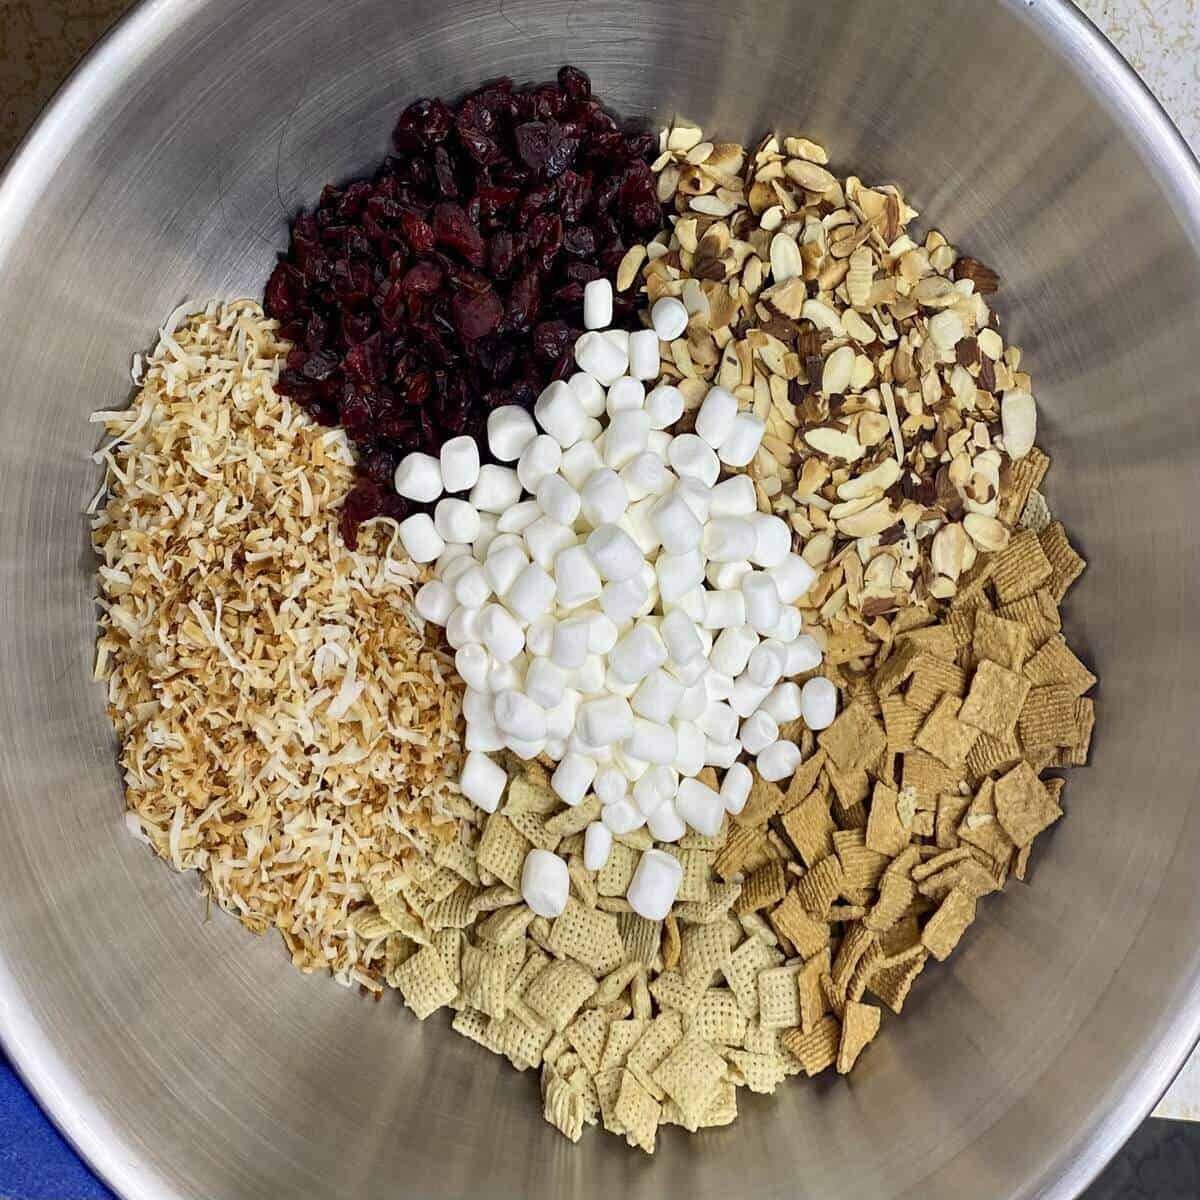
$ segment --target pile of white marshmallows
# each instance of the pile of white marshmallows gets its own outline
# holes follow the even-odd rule
[[[788,779],[801,761],[798,746],[779,737],[780,725],[802,716],[812,729],[824,729],[836,716],[836,691],[828,679],[812,678],[802,688],[787,680],[818,667],[822,655],[793,604],[814,583],[814,570],[791,549],[791,531],[781,519],[759,512],[751,478],[721,471],[750,464],[763,437],[763,423],[720,387],[711,387],[696,416],[695,433],[669,434],[684,411],[683,395],[674,386],[645,387],[660,374],[659,338],[678,337],[688,317],[678,299],[662,299],[652,309],[653,328],[633,333],[601,330],[612,318],[612,285],[601,279],[585,289],[585,332],[574,345],[579,374],[545,388],[531,414],[514,405],[493,410],[487,422],[488,447],[500,464],[482,465],[472,438],[452,438],[437,457],[411,453],[396,470],[398,492],[436,508],[402,521],[399,535],[413,561],[436,562],[435,578],[419,589],[415,606],[422,617],[445,627],[465,692],[466,758],[460,787],[484,811],[495,811],[506,785],[505,771],[486,754],[506,748],[529,760],[543,752],[558,764],[550,783],[565,805],[577,806],[593,791],[602,803],[601,818],[585,829],[585,865],[595,871],[607,862],[613,837],[645,826],[659,843],[677,842],[690,827],[703,836],[716,835],[726,814],[742,811],[753,775],[738,759],[748,753],[766,781]],[[662,920],[675,898],[682,872],[674,856],[650,850],[643,855],[627,895],[635,912]],[[569,892],[566,865],[556,854],[534,849],[525,862],[521,891],[533,910],[549,918],[562,912]],[[709,764],[726,770],[719,793],[695,778]]]

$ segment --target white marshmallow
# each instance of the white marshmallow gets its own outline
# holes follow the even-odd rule
[[[735,681],[733,676],[718,671],[710,666],[706,671],[703,682],[705,686],[707,695],[710,700],[723,701],[729,700],[734,693]]]
[[[446,548],[435,563],[434,568],[435,576],[448,584],[452,583],[450,572],[466,569],[475,561],[468,546],[457,544],[447,544]]]
[[[650,417],[642,408],[615,413],[610,420],[604,436],[603,458],[606,465],[618,471],[639,454],[646,451],[650,429]]]
[[[671,661],[678,664],[686,664],[703,653],[703,648],[694,622],[680,609],[672,609],[662,620],[659,631],[664,641]],[[660,590],[662,585],[660,576]]]
[[[655,564],[655,577],[664,604],[676,603],[704,582],[704,562],[699,550],[693,549],[681,554],[661,554]]]
[[[655,379],[659,375],[661,363],[658,333],[651,329],[637,331],[629,335],[628,356],[628,373],[635,378],[646,381]]]
[[[452,588],[458,604],[473,608],[481,608],[491,596],[491,585],[483,568],[477,563],[458,575]]]
[[[809,590],[817,578],[817,572],[799,555],[789,553],[781,563],[771,568],[769,572],[776,582],[781,602],[787,605],[792,604]]]
[[[685,664],[668,663],[666,669],[688,689],[703,681],[708,672],[707,659],[702,655]]]
[[[802,715],[806,725],[815,732],[825,729],[833,723],[837,714],[837,689],[831,681],[823,677],[816,677],[806,681],[801,690]]]
[[[598,418],[605,412],[606,398],[604,389],[594,377],[584,372],[577,372],[566,381],[579,400],[586,415],[592,418]]]
[[[568,752],[567,742],[563,739],[552,738],[548,736],[545,743],[545,754],[555,762],[560,761]],[[549,732],[549,722],[548,724],[548,734]]]
[[[584,865],[588,871],[599,871],[605,866],[611,853],[613,838],[612,832],[601,821],[593,821],[586,827],[584,845]]]
[[[584,440],[577,443],[564,453],[559,470],[562,475],[576,491],[581,491],[594,471],[603,467],[604,463],[596,443],[590,440]]]
[[[599,598],[602,591],[603,583],[585,547],[578,545],[567,548],[560,552],[555,561],[555,577],[558,603],[565,609],[574,609]]]
[[[675,800],[676,810],[686,823],[703,836],[712,837],[719,832],[725,816],[724,804],[720,794],[693,777],[681,780]]]
[[[559,553],[579,541],[571,528],[548,516],[542,516],[528,526],[523,532],[527,548],[534,561],[546,570],[550,570]]]
[[[516,405],[506,405],[491,410],[487,420],[487,437],[489,449],[498,460],[504,462],[515,462],[537,435],[537,429],[533,419],[526,410]]]
[[[559,621],[554,631],[551,658],[556,665],[565,670],[575,670],[582,666],[587,658],[588,624],[586,618],[577,617]]]
[[[597,773],[594,784],[594,790],[603,805],[613,803],[625,797],[628,793],[629,783],[624,773],[617,766],[607,766],[600,769]]]
[[[468,724],[464,744],[466,749],[471,752],[490,753],[505,749],[506,737],[495,725],[493,721],[483,722],[476,721]]]
[[[556,440],[547,434],[539,434],[523,450],[516,469],[518,478],[524,489],[531,493],[536,493],[538,486],[546,477],[554,475],[560,467],[563,456],[562,448]]]
[[[706,709],[710,699],[705,683],[702,680],[686,686],[676,711],[676,717],[681,722],[691,723],[696,721]]]
[[[741,742],[735,739],[731,742],[722,743],[709,738],[706,740],[705,763],[725,770],[735,763],[742,751]]]
[[[672,555],[681,555],[697,549],[701,544],[703,528],[682,496],[675,490],[656,501],[650,512],[650,524],[666,552]]]
[[[577,394],[564,382],[559,380],[550,384],[539,396],[534,407],[534,417],[543,430],[552,437],[565,449],[574,445],[584,436],[588,419]]]
[[[716,484],[720,471],[720,466],[717,453],[701,438],[694,434],[682,434],[674,438],[668,451],[668,460],[672,468],[681,476],[689,476],[697,479],[707,487],[711,487]]]
[[[638,577],[645,560],[637,545],[627,532],[617,524],[604,524],[595,529],[587,538],[586,549],[603,579],[608,582],[622,582]],[[609,613],[610,617],[619,624],[621,620]]]
[[[600,819],[613,834],[621,835],[630,833],[639,828],[645,823],[645,817],[629,798],[624,798],[604,807]]]
[[[569,875],[566,863],[553,852],[539,848],[529,850],[523,865],[521,879],[521,895],[525,902],[538,916],[550,919],[560,916],[565,909],[569,895]]]
[[[531,621],[526,630],[526,645],[528,652],[532,655],[540,657],[548,657],[552,649],[554,629],[558,623],[553,616],[547,613]]]
[[[493,694],[512,689],[519,690],[522,686],[528,655],[521,654],[507,663],[499,663],[493,657],[489,670],[486,687]]]
[[[622,697],[610,695],[596,700],[587,700],[580,705],[578,716],[579,731],[589,744],[595,746],[612,746],[622,742],[633,734],[634,718],[629,702]]]
[[[745,602],[747,623],[763,636],[768,636],[780,619],[781,609],[777,586],[773,578],[765,573],[756,571],[743,576],[740,586]]]
[[[635,912],[647,920],[660,921],[666,918],[677,896],[683,875],[683,869],[679,860],[661,851],[652,849],[643,852],[627,892],[627,899]]]
[[[478,511],[466,501],[452,498],[444,498],[437,503],[434,516],[434,524],[439,535],[448,543],[468,544],[474,541],[480,530],[480,517]]]
[[[651,321],[655,334],[660,341],[672,341],[682,336],[687,328],[689,318],[687,310],[679,299],[672,297],[662,297],[651,308]]]
[[[527,668],[524,685],[527,695],[542,708],[550,710],[560,703],[564,695],[567,682],[567,673],[549,658],[540,657],[534,659]]]
[[[729,590],[740,589],[741,582],[752,570],[750,563],[744,559],[730,562],[709,562],[706,571],[706,578],[711,588],[718,590]]]
[[[471,643],[457,650],[455,656],[455,667],[459,675],[468,685],[468,698],[475,689],[482,693],[487,687],[488,676],[492,665],[491,656],[483,646]],[[467,711],[466,701],[464,698],[464,714],[468,720],[477,720],[478,716]],[[491,715],[491,702],[487,701],[484,714],[489,720]]]
[[[547,736],[564,741],[572,736],[581,699],[579,693],[568,687],[559,702],[547,711]],[[600,759],[600,754],[592,753],[592,757]]]
[[[799,610],[788,603],[781,606],[780,618],[774,628],[770,631],[770,635],[788,646],[800,637],[803,624],[803,618]],[[796,672],[789,671],[788,675]]]
[[[659,768],[651,768],[634,785],[632,789],[632,796],[635,804],[644,817],[648,817],[668,798],[660,787],[655,772]]]
[[[792,531],[782,519],[771,515],[755,512],[749,516],[755,539],[753,549],[749,556],[754,563],[765,568],[777,567],[783,563],[791,551],[792,543]]]
[[[395,470],[393,482],[398,495],[423,503],[434,501],[441,495],[443,488],[442,470],[439,460],[421,452],[414,452],[405,456]]]
[[[652,764],[669,764],[674,760],[677,750],[675,732],[670,725],[656,723],[639,717],[635,718],[633,734],[621,744],[626,753]]]
[[[748,799],[753,783],[752,774],[746,764],[734,763],[726,772],[721,784],[720,793],[726,812],[734,816],[742,812]]]
[[[704,527],[703,550],[710,560],[721,563],[744,561],[750,558],[755,546],[755,530],[749,519],[738,517],[715,517]]]
[[[636,615],[643,605],[648,596],[648,591],[639,573],[628,579],[606,583],[602,592],[600,604],[604,614],[620,628]]]
[[[701,524],[706,524],[710,517],[712,488],[695,477],[686,475],[681,477],[675,487],[676,492],[681,496]]]
[[[629,501],[629,496],[623,479],[613,469],[605,467],[593,471],[580,492],[581,508],[584,519],[594,528],[604,525],[616,523],[626,511]]]
[[[479,621],[479,631],[484,644],[498,663],[505,663],[510,661],[524,649],[525,640],[522,628],[507,610],[498,604],[492,603],[483,608]]]
[[[659,429],[653,427],[654,416],[652,412],[652,427],[648,439],[647,448],[666,460],[674,436],[665,428]],[[650,411],[648,406],[647,411]]]
[[[491,513],[481,512],[479,516],[480,525],[478,534],[471,544],[471,552],[474,557],[481,560],[486,557],[487,552],[495,538],[499,536],[498,529],[498,518]]]
[[[456,601],[450,588],[442,580],[430,580],[418,590],[414,603],[417,612],[423,619],[443,627],[456,606]]]
[[[609,329],[604,331],[604,335],[610,342],[628,356],[630,335],[627,330],[621,329]]]
[[[706,590],[704,597],[704,612],[701,623],[706,629],[722,629],[746,624],[745,601],[740,591],[715,592]]]
[[[759,707],[769,693],[770,689],[753,683],[744,673],[735,682],[733,691],[728,702],[730,707],[739,717],[744,718],[749,716]]]
[[[709,663],[713,670],[724,676],[736,677],[744,671],[759,642],[757,635],[748,625],[726,627],[715,639],[709,658]]]
[[[459,783],[462,792],[469,800],[488,813],[495,812],[507,784],[507,775],[502,767],[482,753],[471,752],[466,755]]]
[[[436,529],[433,521],[427,513],[418,513],[407,518],[398,525],[400,539],[411,560],[416,563],[428,563],[434,561],[445,549],[446,543]]]
[[[672,798],[659,805],[647,819],[647,826],[654,839],[661,843],[674,843],[679,841],[687,834],[687,827],[677,812]]]
[[[775,741],[761,751],[756,758],[756,767],[760,776],[768,782],[777,782],[791,777],[802,762],[801,750],[794,743],[787,741]]]
[[[590,611],[585,615],[588,623],[588,650],[590,655],[606,656],[615,644],[619,634],[616,624],[601,612]]]
[[[441,447],[439,459],[443,488],[450,493],[466,491],[473,487],[478,478],[480,463],[478,447],[473,437],[462,435],[447,440]]]
[[[738,724],[738,716],[727,703],[720,701],[712,701],[696,723],[706,736],[720,742],[730,742],[737,736]]]
[[[675,476],[670,471],[661,457],[652,450],[647,449],[634,457],[621,469],[620,478],[626,493],[627,500],[637,501],[651,495],[660,495],[669,491],[675,480]]]
[[[507,748],[520,758],[527,761],[536,758],[544,752],[546,745],[546,738],[533,740],[521,739],[512,735],[505,735],[503,748]]]
[[[699,408],[696,419],[696,433],[716,451],[732,431],[735,418],[738,412],[738,401],[730,392],[723,388],[715,386],[710,388]]]
[[[546,738],[546,715],[544,710],[526,695],[515,689],[507,689],[499,692],[494,698],[493,715],[496,725],[506,734],[524,741],[533,741]]]
[[[704,768],[706,737],[695,723],[687,720],[676,720],[673,724],[676,737],[676,754],[672,766],[683,776],[695,776]]]
[[[776,685],[761,706],[761,711],[768,713],[778,724],[784,724],[799,718],[802,712],[801,689],[796,683],[784,682]]]
[[[528,560],[524,552],[519,546],[504,545],[497,548],[490,548],[484,564],[484,570],[488,581],[494,593],[501,598],[505,597],[518,576],[528,564]]]
[[[487,688],[487,665],[485,665],[484,680],[478,687],[468,686],[463,697],[462,710],[466,722],[491,721],[493,712],[493,700]],[[482,655],[486,664],[490,664],[490,657],[482,646],[472,645],[461,649],[456,655],[456,665],[458,657],[472,651]]]
[[[760,446],[765,432],[765,424],[762,419],[749,412],[739,412],[734,418],[730,431],[722,441],[717,451],[721,462],[732,467],[745,467],[752,461]]]
[[[520,500],[522,487],[514,469],[493,464],[485,464],[480,469],[478,480],[469,494],[470,503],[482,512],[501,514]]]
[[[528,624],[549,612],[554,602],[555,594],[555,582],[544,568],[536,563],[530,563],[517,576],[504,599],[509,610]]]
[[[587,697],[603,693],[606,674],[605,660],[601,656],[594,654],[588,654],[581,666],[572,673],[572,682],[575,688]]]
[[[609,388],[606,400],[606,412],[610,418],[621,412],[639,410],[644,407],[646,393],[644,384],[639,380],[627,376],[619,379]]]
[[[756,755],[779,738],[779,728],[777,722],[766,712],[759,710],[742,721],[739,733],[739,738],[746,753]]]
[[[581,802],[591,786],[597,771],[597,765],[594,759],[576,753],[569,753],[562,758],[551,777],[551,788],[568,807],[575,807]]]
[[[658,499],[658,495],[649,495],[642,499],[631,503],[625,514],[617,522],[633,539],[640,552],[647,560],[652,559],[661,544],[650,520],[650,515]]]
[[[480,609],[458,606],[451,614],[446,623],[446,637],[450,646],[456,650],[470,643],[478,643],[480,639],[478,625]]]
[[[706,589],[701,586],[697,586],[677,598],[673,603],[688,615],[692,620],[698,624],[702,622],[705,611],[705,601]],[[705,637],[705,631],[698,629],[701,637]]]
[[[672,385],[662,385],[653,389],[646,397],[645,408],[650,417],[652,430],[665,430],[672,426],[681,418],[685,405],[684,397],[679,388]]]
[[[520,533],[543,514],[540,508],[534,500],[528,500],[517,503],[498,516],[496,520],[497,536]],[[489,545],[489,554],[493,547]]]
[[[639,681],[666,662],[667,658],[666,648],[656,629],[646,621],[640,621],[619,639],[609,656],[609,667],[617,677],[627,682]]]
[[[750,656],[746,671],[749,681],[758,687],[769,690],[775,686],[784,675],[787,664],[787,649],[783,644],[773,639],[768,639],[757,646]]]
[[[748,475],[735,475],[717,484],[711,491],[711,516],[748,516],[757,511],[757,498],[753,482]]]
[[[680,682],[662,669],[656,669],[642,680],[632,698],[632,707],[635,713],[649,721],[664,725],[669,722],[675,713],[683,694],[684,688]]]
[[[786,675],[793,676],[817,669],[822,661],[822,652],[815,639],[808,635],[802,635],[787,643],[788,661]]]
[[[584,325],[587,330],[602,330],[611,324],[613,313],[613,290],[611,282],[606,278],[598,278],[587,283],[584,288],[583,301],[583,309]]]
[[[576,341],[573,352],[575,361],[580,370],[594,377],[602,386],[607,387],[625,374],[629,363],[627,354],[618,344],[601,332],[591,331],[585,333]]]

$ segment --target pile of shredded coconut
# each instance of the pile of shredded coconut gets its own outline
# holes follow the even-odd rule
[[[461,688],[450,657],[425,630],[411,603],[422,570],[394,552],[395,526],[383,520],[365,528],[357,553],[346,549],[337,531],[337,508],[353,482],[352,456],[341,431],[321,429],[274,389],[288,347],[256,302],[243,300],[172,318],[147,364],[134,364],[140,391],[130,410],[95,414],[115,439],[97,454],[108,472],[93,527],[102,615],[95,676],[108,681],[109,712],[121,740],[130,825],[178,870],[198,869],[216,901],[254,931],[278,927],[297,967],[331,969],[341,981],[379,988],[378,947],[358,935],[351,913],[411,859],[457,837]]]

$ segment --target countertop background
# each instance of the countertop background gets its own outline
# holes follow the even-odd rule
[[[135,0],[0,0],[0,164],[4,164],[31,123],[88,48]],[[1200,152],[1200,0],[1075,0],[1079,8],[1103,30],[1162,102],[1195,151]],[[109,1194],[65,1144],[0,1056],[0,1200],[109,1200]],[[1200,1195],[1200,1126],[1150,1119],[1085,1196],[1085,1200],[1196,1200]],[[1200,1121],[1200,1052],[1188,1064],[1154,1116]]]

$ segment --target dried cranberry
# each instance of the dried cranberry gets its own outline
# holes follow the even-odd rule
[[[517,152],[522,162],[532,170],[542,172],[562,136],[556,122],[532,121],[517,126],[514,132]]]
[[[568,98],[573,101],[585,100],[591,96],[591,82],[586,73],[570,65],[565,65],[558,70],[557,78],[559,86]]]
[[[473,341],[486,336],[496,330],[504,314],[504,307],[494,290],[490,288],[478,294],[461,294],[454,299],[453,308],[455,326],[460,336],[466,340]]]
[[[402,113],[393,133],[393,144],[398,151],[413,153],[426,150],[445,139],[453,124],[453,115],[441,100],[420,99],[412,104]]]
[[[475,265],[482,266],[485,258],[485,247],[480,231],[471,225],[465,211],[460,205],[450,202],[437,204],[434,210],[434,232],[437,245],[454,251]]]
[[[567,231],[563,236],[562,245],[566,253],[576,258],[582,258],[594,256],[596,249],[595,233],[592,228],[585,226],[577,226]]]
[[[576,334],[563,320],[541,322],[534,328],[532,343],[535,354],[545,360],[555,361],[573,345]]]

